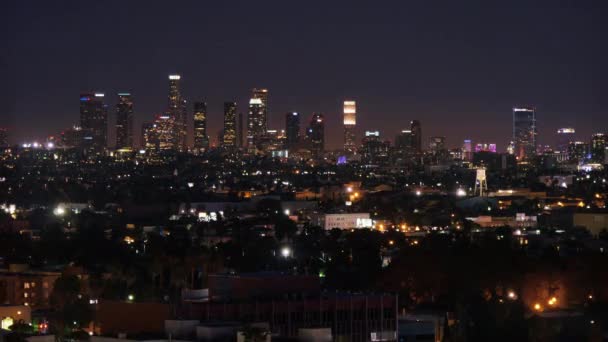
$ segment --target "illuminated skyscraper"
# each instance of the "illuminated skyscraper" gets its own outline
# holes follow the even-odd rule
[[[470,161],[472,158],[472,151],[473,153],[472,146],[472,141],[469,139],[465,139],[467,140],[464,140],[462,148],[463,155],[463,159],[467,161]]]
[[[207,103],[200,101],[202,102],[194,102],[194,109],[194,147],[197,152],[207,151],[209,147],[209,138],[207,134]]]
[[[153,134],[154,139],[156,139],[158,144],[158,150],[163,151],[174,151],[178,149],[178,137],[175,133],[175,120],[173,116],[169,115],[160,115],[156,117]]]
[[[222,138],[222,147],[227,148],[232,148],[236,147],[237,141],[237,127],[236,116],[237,106],[236,102],[224,102],[224,126]]]
[[[84,93],[80,95],[80,116],[81,126],[84,131],[84,140],[86,140],[84,145],[89,152],[95,154],[101,154],[107,146],[107,107],[104,103],[104,93]]]
[[[319,157],[323,153],[325,145],[324,132],[324,119],[323,114],[317,113],[313,113],[312,117],[309,124],[306,134],[308,140],[310,144],[312,153],[315,157]]]
[[[412,120],[410,124],[410,129],[412,136],[412,147],[415,153],[421,153],[422,151],[422,136],[421,125],[420,121],[416,120]]]
[[[535,112],[534,108],[528,107],[513,107],[513,140],[515,144],[515,154],[518,160],[522,161],[524,160],[528,160],[536,155],[536,138],[537,134]]]
[[[260,139],[266,134],[267,128],[268,104],[268,89],[262,89],[254,88],[252,91],[252,96],[249,102],[248,125],[247,139],[248,149],[254,150]]]
[[[116,149],[133,149],[133,101],[130,93],[118,93],[118,102],[116,105]]]
[[[346,153],[351,154],[356,153],[356,137],[355,133],[356,121],[356,101],[344,101],[343,104],[344,142],[344,149]]]
[[[286,122],[285,130],[286,132],[286,146],[289,150],[298,144],[300,137],[300,117],[299,113],[295,112],[289,112],[285,114]]]
[[[608,137],[604,134],[600,133],[597,133],[592,135],[590,147],[591,161],[594,163],[604,164],[606,161],[606,150]]]
[[[575,140],[575,129],[573,128],[561,128],[557,130],[557,134],[556,151],[561,152],[563,153],[568,151],[568,147],[570,143],[571,142]]]
[[[175,135],[176,147],[174,148],[184,151],[187,149],[187,117],[186,102],[181,95],[180,86],[181,75],[169,75],[169,84],[168,107],[167,115],[171,116],[174,127],[172,128],[173,134]],[[165,121],[163,122],[167,123],[170,121]]]
[[[157,152],[159,144],[157,134],[156,123],[152,123],[148,122],[142,124],[141,138],[141,142],[140,147],[148,153],[153,153]]]

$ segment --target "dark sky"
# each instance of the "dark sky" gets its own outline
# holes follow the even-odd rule
[[[314,110],[327,115],[327,139],[331,148],[342,144],[341,101],[347,97],[358,101],[358,129],[377,129],[390,140],[414,118],[422,121],[424,135],[446,135],[450,146],[457,146],[464,138],[497,143],[502,150],[511,133],[511,109],[512,105],[536,105],[541,143],[554,143],[554,131],[561,126],[574,126],[583,140],[595,131],[607,131],[608,17],[606,1],[493,1],[141,1],[51,1],[3,0],[0,6],[0,87],[0,124],[12,129],[12,142],[47,136],[79,122],[78,92],[88,90],[103,91],[112,106],[117,91],[132,91],[135,101],[137,137],[140,124],[166,108],[167,74],[176,72],[182,75],[184,94],[188,100],[206,99],[209,107],[209,134],[214,140],[221,126],[223,101],[234,99],[239,103],[239,111],[244,112],[251,87],[267,87],[270,91],[270,128],[283,128],[285,111],[301,111],[307,120]]]

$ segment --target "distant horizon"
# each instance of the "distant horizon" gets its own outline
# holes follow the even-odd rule
[[[181,74],[183,95],[189,101],[188,110],[192,114],[192,102],[204,99],[209,107],[208,135],[215,142],[222,123],[223,101],[231,100],[239,103],[239,112],[246,113],[246,102],[252,87],[269,88],[269,128],[283,128],[285,112],[298,111],[307,119],[314,112],[324,113],[327,122],[326,147],[336,150],[343,145],[342,99],[356,99],[358,142],[365,130],[379,130],[384,138],[391,140],[414,119],[422,121],[423,145],[427,146],[429,136],[446,136],[448,146],[459,146],[464,139],[496,143],[501,152],[511,139],[511,108],[522,104],[536,107],[539,144],[554,145],[557,128],[575,127],[577,139],[587,141],[593,133],[608,132],[606,88],[608,45],[602,44],[608,24],[603,18],[601,5],[579,3],[567,6],[553,3],[546,5],[515,1],[503,6],[484,2],[469,6],[451,2],[439,6],[422,3],[398,3],[382,4],[343,2],[294,4],[277,1],[235,4],[187,2],[176,4],[108,0],[102,3],[59,5],[43,1],[2,4],[4,30],[0,30],[6,49],[0,53],[0,100],[4,105],[0,126],[11,128],[10,142],[39,139],[56,133],[79,122],[78,94],[87,88],[108,94],[109,124],[114,124],[113,107],[116,93],[126,91],[134,94],[135,140],[139,137],[141,124],[167,108],[168,74]]]

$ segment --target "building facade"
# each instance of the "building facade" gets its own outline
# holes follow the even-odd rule
[[[343,113],[344,135],[344,150],[347,154],[351,154],[355,153],[357,149],[355,127],[356,129],[356,102],[348,100],[343,102]]]
[[[209,138],[207,134],[207,104],[202,101],[198,102],[194,102],[193,112],[194,132],[194,149],[198,152],[203,152],[208,150],[209,146]]]
[[[132,97],[130,93],[118,93],[118,102],[116,105],[116,149],[133,149],[133,118],[134,114]]]
[[[107,107],[104,102],[104,93],[83,93],[80,97],[80,115],[81,127],[84,131],[84,136],[83,147],[85,147],[88,153],[95,154],[102,154],[107,146]]]
[[[236,116],[237,106],[236,102],[224,102],[224,120],[222,140],[222,147],[227,148],[235,148],[237,143],[237,127]]]
[[[512,112],[513,120],[513,140],[515,144],[515,155],[518,160],[523,161],[529,160],[536,155],[536,145],[537,129],[536,124],[535,109],[531,107],[514,107]]]

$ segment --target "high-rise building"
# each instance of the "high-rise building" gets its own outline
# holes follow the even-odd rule
[[[237,106],[236,102],[224,102],[224,125],[222,137],[222,147],[227,148],[235,148],[237,143],[237,127],[236,116]]]
[[[469,139],[465,139],[462,146],[463,158],[463,159],[467,161],[471,161],[472,159],[472,151],[473,153],[472,146],[472,141]]]
[[[571,142],[575,140],[574,135],[575,137],[575,129],[573,128],[561,128],[557,130],[557,132],[556,151],[564,153],[563,152],[568,152],[568,147],[570,143]]]
[[[286,144],[288,149],[294,148],[298,144],[300,137],[300,117],[299,113],[295,112],[289,112],[285,114],[286,121],[285,125],[286,137]]]
[[[144,150],[149,153],[153,153],[157,151],[159,147],[159,143],[157,134],[156,123],[148,122],[142,124],[141,139],[140,147]]]
[[[84,132],[80,126],[75,125],[63,131],[62,130],[60,137],[59,146],[65,148],[71,148],[84,147]]]
[[[176,125],[174,117],[170,115],[158,115],[154,123],[153,137],[157,141],[158,149],[163,152],[169,151],[173,151],[178,150],[178,137],[180,136],[175,134],[175,125]]]
[[[207,134],[207,104],[202,101],[198,102],[194,102],[194,115],[193,113],[194,121],[194,147],[197,152],[202,152],[208,150],[209,146],[209,138]]]
[[[7,129],[3,128],[0,128],[0,147],[7,147],[9,146],[8,139],[8,134]]]
[[[361,158],[363,163],[370,165],[381,165],[387,162],[390,148],[390,143],[386,141],[381,140],[379,131],[366,131],[363,140],[362,138],[361,153]]]
[[[584,163],[587,157],[589,150],[589,144],[581,141],[574,141],[570,142],[568,150],[568,161],[575,163]]]
[[[168,123],[172,121],[173,126],[171,130],[173,131],[174,139],[176,142],[175,148],[183,151],[187,150],[187,116],[186,101],[182,96],[180,87],[181,75],[169,75],[169,84],[168,107],[167,115],[172,117],[172,120],[167,120],[163,121],[164,124]]]
[[[319,157],[323,152],[325,147],[324,128],[325,127],[324,118],[323,114],[319,113],[313,113],[308,127],[306,136],[310,144],[312,153],[315,157]]]
[[[518,160],[521,161],[528,160],[536,155],[536,139],[537,133],[535,113],[535,109],[530,107],[514,107],[512,112],[513,116],[513,139],[515,143],[515,154]]]
[[[133,101],[130,93],[118,93],[118,102],[116,105],[116,149],[133,149]]]
[[[487,152],[496,153],[497,151],[497,145],[494,143],[477,143],[475,146],[475,152]]]
[[[590,146],[591,161],[594,163],[604,164],[606,161],[606,150],[608,137],[604,134],[600,133],[597,133],[592,135]]]
[[[84,140],[88,140],[85,144],[89,153],[97,154],[101,154],[107,146],[107,107],[104,103],[104,93],[84,93],[80,95],[80,116],[81,126],[84,131]]]
[[[252,96],[249,102],[247,142],[249,149],[254,150],[259,140],[266,134],[267,130],[268,104],[268,89],[262,89],[254,88],[252,91]]]
[[[422,151],[422,136],[421,125],[420,121],[416,120],[412,120],[410,124],[410,129],[412,136],[412,147],[415,153],[421,153]]]
[[[356,136],[355,132],[356,124],[356,102],[354,101],[348,100],[343,102],[343,113],[344,135],[344,151],[349,154],[352,154],[356,152]]]
[[[446,150],[446,146],[445,142],[446,138],[442,136],[434,136],[429,138],[429,151],[433,154],[437,154],[441,152]]]

